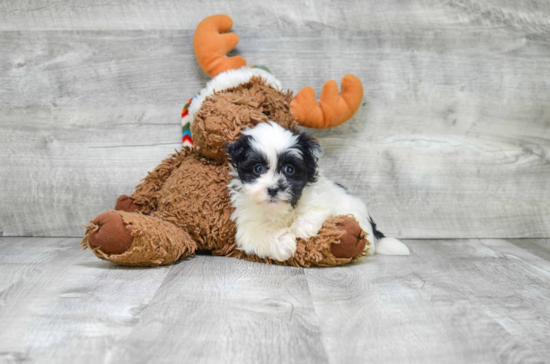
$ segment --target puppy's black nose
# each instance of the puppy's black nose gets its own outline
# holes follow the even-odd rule
[[[267,189],[268,194],[272,197],[275,197],[280,189],[277,187],[271,187]]]

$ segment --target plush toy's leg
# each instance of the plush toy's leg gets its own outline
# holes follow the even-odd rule
[[[366,238],[366,234],[361,228],[355,219],[350,216],[335,216],[326,220],[318,234],[306,241],[299,239],[297,251],[293,259],[301,266],[333,266],[346,264],[353,261],[362,256],[367,255],[370,248],[370,244]]]
[[[356,220],[350,216],[336,216],[328,219],[324,222],[323,226],[317,235],[307,240],[302,239],[298,239],[297,244],[297,249],[294,257],[284,262],[280,262],[265,258],[260,258],[254,255],[248,255],[236,248],[236,244],[229,245],[220,250],[213,251],[213,255],[224,255],[259,262],[270,263],[303,267],[320,266],[335,266],[349,263],[360,257],[368,254],[371,245],[366,238],[366,234],[360,227]]]
[[[366,234],[361,228],[355,219],[348,217],[341,217],[342,221],[336,224],[336,228],[344,233],[340,238],[340,243],[332,242],[330,249],[331,253],[337,258],[354,258],[360,255],[364,252],[367,243]]]
[[[138,213],[132,213],[121,211],[108,211],[97,216],[87,227],[86,234],[81,243],[84,248],[90,248],[99,258],[123,265],[132,266],[153,266],[169,264],[190,254],[194,254],[196,247],[195,241],[190,237],[188,233],[165,221],[155,217],[148,216]]]

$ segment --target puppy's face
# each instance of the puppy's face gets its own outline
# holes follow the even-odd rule
[[[301,196],[303,190],[306,185],[315,181],[317,174],[317,161],[322,152],[321,147],[315,139],[303,133],[294,133],[273,122],[259,123],[255,128],[245,130],[237,141],[226,147],[231,159],[231,164],[238,174],[243,186],[243,192],[257,204],[268,205],[288,204],[295,206]]]

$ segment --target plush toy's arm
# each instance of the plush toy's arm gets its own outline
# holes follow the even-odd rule
[[[134,204],[140,206],[140,211],[146,214],[150,213],[156,210],[158,202],[156,197],[156,193],[171,174],[173,170],[178,167],[189,153],[189,149],[185,148],[180,151],[173,154],[161,162],[153,171],[148,173],[148,174],[136,188],[134,193],[129,197]]]

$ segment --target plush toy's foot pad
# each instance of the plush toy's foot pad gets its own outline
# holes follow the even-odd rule
[[[166,221],[157,217],[135,213],[120,211],[108,211],[97,216],[86,228],[86,233],[80,244],[85,249],[89,247],[98,258],[127,266],[154,266],[170,264],[195,252],[197,245],[187,232]]]
[[[128,212],[137,212],[141,211],[143,207],[134,203],[134,202],[131,198],[126,195],[122,195],[116,200],[115,210],[123,211]]]
[[[89,232],[89,241],[91,246],[99,249],[108,254],[121,254],[127,251],[131,246],[133,241],[132,232],[132,227],[129,225],[125,225],[121,215],[115,211],[109,211],[99,215],[91,222],[97,227]]]
[[[337,229],[346,232],[340,239],[340,244],[331,244],[331,253],[338,258],[352,258],[361,254],[364,250],[367,242],[365,238],[365,234],[357,222],[353,218],[347,217],[337,225]]]

